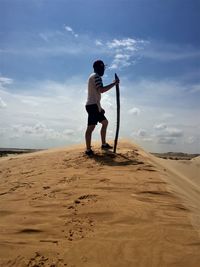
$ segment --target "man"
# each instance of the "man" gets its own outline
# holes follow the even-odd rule
[[[86,109],[88,113],[88,124],[87,129],[85,135],[86,145],[86,149],[85,153],[90,156],[94,153],[91,148],[91,143],[92,133],[96,126],[99,121],[102,125],[101,132],[101,140],[102,144],[101,148],[104,149],[111,149],[112,147],[107,143],[106,142],[106,132],[108,124],[108,121],[105,116],[105,112],[100,103],[101,97],[101,93],[105,93],[117,84],[119,83],[119,80],[116,80],[112,83],[106,86],[103,86],[102,78],[100,78],[104,75],[105,67],[104,62],[100,60],[96,60],[93,65],[94,71],[89,77],[88,82],[88,96],[86,104]]]

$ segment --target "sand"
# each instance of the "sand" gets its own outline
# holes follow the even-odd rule
[[[83,154],[84,146],[77,146],[59,149],[55,149],[0,159],[0,266],[20,266],[36,267],[40,266],[95,267],[118,267],[136,266],[147,267],[152,266],[163,267],[167,266],[186,267],[198,267],[200,262],[200,207],[200,158],[195,158],[190,161],[176,161],[160,159],[146,152],[139,147],[129,142],[120,141],[117,155],[99,150],[99,144],[95,144],[96,156],[89,158]]]

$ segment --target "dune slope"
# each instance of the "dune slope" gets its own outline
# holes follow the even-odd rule
[[[117,156],[108,152],[102,152],[97,144],[95,148],[96,155],[90,159],[83,154],[83,146],[78,147],[49,150],[0,160],[0,266],[49,266],[98,267],[156,266],[197,267],[200,261],[200,238],[198,234],[198,222],[194,225],[191,219],[194,212],[192,199],[182,198],[173,182],[179,177],[171,170],[171,166],[164,167],[162,162],[133,144],[126,142],[120,142]]]

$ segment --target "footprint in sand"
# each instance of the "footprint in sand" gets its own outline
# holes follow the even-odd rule
[[[56,259],[50,259],[50,258],[43,255],[38,252],[35,252],[35,254],[28,262],[27,267],[36,267],[45,266],[56,267],[67,266],[67,265],[61,257],[56,257]]]
[[[80,216],[76,216],[76,219],[75,217],[66,222],[65,225],[67,229],[63,232],[67,232],[66,233],[65,237],[70,241],[78,240],[82,239],[88,235],[89,233],[93,232],[94,222],[91,218],[84,216],[86,217]]]
[[[50,189],[50,186],[43,186],[44,191],[45,190]]]
[[[85,215],[81,214],[79,214],[79,211],[83,205],[88,204],[92,201],[95,202],[97,201],[97,195],[93,194],[84,194],[86,195],[82,195],[75,200],[73,205],[71,205],[67,208],[72,211],[71,212],[71,219],[66,222],[65,225],[65,230],[62,231],[66,233],[65,237],[70,241],[77,240],[78,240],[83,238],[89,234],[91,232],[93,232],[94,220]]]
[[[82,205],[86,204],[91,201],[92,201],[96,202],[97,200],[97,195],[93,194],[89,194],[87,195],[83,195],[77,198],[74,202],[76,204],[82,204]]]
[[[83,195],[78,198],[79,199],[81,200],[86,199],[94,199],[98,196],[94,194],[89,194],[87,195]]]
[[[20,174],[25,175],[29,174],[34,172],[34,170],[29,170],[31,171],[24,171],[20,172]],[[28,176],[27,175],[27,177],[28,177]]]
[[[22,183],[18,182],[14,184],[17,184],[15,185],[8,190],[9,191],[2,192],[1,191],[0,196],[3,195],[11,193],[16,191],[17,190],[25,187],[27,189],[32,187],[31,184],[33,183]]]
[[[64,177],[57,183],[70,183],[78,181],[80,178],[80,176],[76,175],[74,175],[70,177]]]

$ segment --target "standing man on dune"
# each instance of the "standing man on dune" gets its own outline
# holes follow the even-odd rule
[[[88,114],[88,125],[85,134],[86,145],[86,149],[85,154],[90,156],[94,154],[93,150],[91,149],[91,145],[92,133],[94,130],[98,122],[102,123],[101,134],[101,140],[102,144],[101,148],[104,149],[111,149],[112,147],[107,143],[106,142],[106,133],[108,124],[108,120],[105,116],[105,111],[101,106],[101,93],[105,93],[106,92],[112,88],[117,84],[119,84],[119,80],[116,80],[112,83],[106,86],[103,86],[102,78],[101,78],[104,74],[105,69],[105,65],[103,61],[102,60],[98,60],[94,62],[93,66],[94,72],[89,76],[88,83],[88,96],[86,104],[86,110]]]

